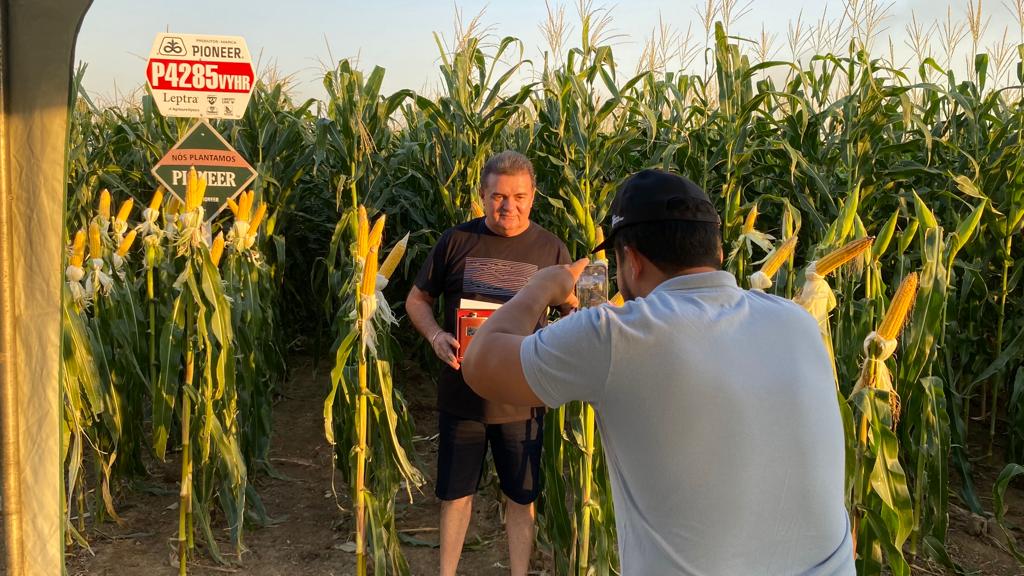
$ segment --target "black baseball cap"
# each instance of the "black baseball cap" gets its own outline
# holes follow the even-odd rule
[[[618,190],[611,206],[612,220],[611,229],[605,241],[595,247],[594,251],[610,249],[615,234],[623,228],[637,224],[664,221],[682,221],[705,222],[720,225],[721,221],[714,206],[701,188],[689,180],[673,173],[655,169],[645,169],[628,178]]]

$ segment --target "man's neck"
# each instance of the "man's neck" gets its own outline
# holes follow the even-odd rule
[[[653,290],[666,281],[675,278],[697,274],[719,271],[720,268],[705,266],[686,268],[673,273],[667,274],[658,271],[650,276],[646,281],[642,280],[642,287],[647,289],[644,294],[650,294]]]

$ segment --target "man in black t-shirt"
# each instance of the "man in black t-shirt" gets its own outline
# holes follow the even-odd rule
[[[482,473],[487,448],[489,444],[502,489],[507,498],[506,528],[508,533],[511,575],[526,576],[534,538],[534,502],[540,490],[540,454],[543,437],[543,407],[527,408],[486,401],[468,387],[459,370],[456,313],[462,298],[502,304],[510,299],[539,268],[571,262],[567,248],[561,240],[528,219],[534,199],[535,179],[532,165],[524,155],[507,150],[489,159],[481,173],[481,196],[485,215],[445,231],[420,271],[405,303],[408,315],[419,332],[428,339],[436,355],[445,363],[438,386],[439,432],[438,474],[435,493],[442,500],[440,526],[440,575],[454,576],[471,514],[472,500]],[[433,306],[440,295],[444,301],[443,328],[435,319]],[[574,304],[567,301],[559,310],[565,315]],[[545,323],[546,317],[537,318],[537,329]]]

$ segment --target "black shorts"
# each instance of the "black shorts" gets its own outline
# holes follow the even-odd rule
[[[540,493],[540,459],[543,440],[543,411],[538,410],[534,417],[528,420],[503,424],[485,424],[478,421],[465,419],[443,412],[439,412],[439,434],[438,475],[435,493],[440,500],[453,500],[475,494],[483,474],[486,452],[489,444],[500,483],[501,489],[510,500],[523,505],[534,502]]]

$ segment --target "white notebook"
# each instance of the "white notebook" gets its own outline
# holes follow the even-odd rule
[[[481,301],[473,299],[461,298],[459,305],[459,309],[478,310],[495,310],[501,307],[501,304],[497,303]]]

